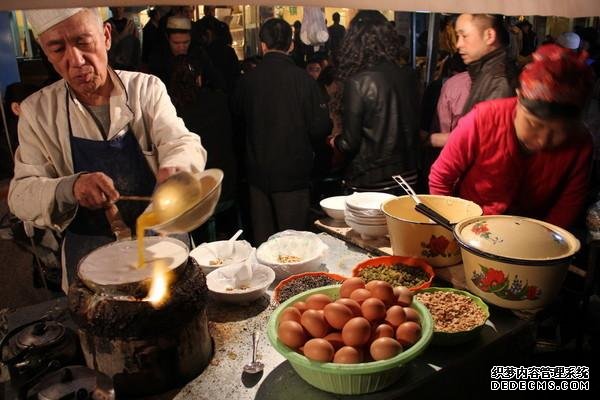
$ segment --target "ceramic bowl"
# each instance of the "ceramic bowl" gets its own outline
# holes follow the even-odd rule
[[[456,264],[461,261],[461,254],[459,246],[452,233],[415,210],[414,200],[409,196],[402,196],[385,202],[381,208],[386,217],[392,248],[394,255],[423,258],[434,267],[442,267]],[[474,203],[463,199],[445,196],[429,195],[418,195],[425,204],[445,217],[454,224],[468,217],[479,216],[483,213],[481,207]]]
[[[346,224],[359,234],[363,240],[369,240],[379,238],[384,236],[388,234],[388,228],[386,224],[380,225],[368,225],[359,223],[355,220],[350,217],[346,217],[345,220]]]
[[[208,274],[217,269],[225,266],[246,261],[252,252],[253,248],[247,241],[239,240],[234,242],[233,253],[230,253],[229,240],[219,241],[205,243],[197,247],[190,252],[190,256],[194,258],[201,268],[204,273]],[[221,261],[220,265],[217,261]]]
[[[259,263],[271,267],[275,272],[277,280],[280,280],[292,275],[304,272],[317,271],[321,265],[324,253],[328,248],[315,233],[308,232],[296,232],[288,234],[277,234],[273,236],[259,246],[256,252],[256,256]],[[283,262],[281,258],[286,256],[298,257],[299,261],[291,262]]]
[[[354,364],[347,364],[325,363],[312,361],[280,342],[277,336],[278,321],[280,313],[286,308],[297,302],[305,299],[311,295],[320,293],[325,294],[334,299],[339,298],[339,286],[328,286],[304,292],[289,299],[283,303],[272,313],[267,326],[267,333],[270,343],[281,355],[287,359],[298,375],[308,383],[324,391],[339,394],[350,394],[354,395],[375,392],[396,383],[403,375],[405,365],[420,355],[429,345],[433,331],[433,322],[427,309],[418,301],[413,301],[412,308],[416,310],[419,315],[421,323],[421,337],[414,345],[394,357],[384,360]]]
[[[542,308],[554,300],[561,287],[571,260],[580,247],[579,241],[568,231],[548,223],[528,218],[503,215],[504,216],[486,216],[471,218],[458,223],[453,230],[461,249],[467,286],[469,290],[491,304],[510,309],[537,309]]]
[[[346,197],[346,207],[358,211],[366,211],[375,210],[376,212],[380,212],[381,204],[386,201],[396,198],[396,196],[390,194],[377,192],[358,192]]]
[[[263,296],[267,289],[275,279],[275,273],[271,268],[258,264],[254,264],[253,269],[253,275],[248,288],[231,288],[223,278],[223,275],[227,270],[236,267],[232,265],[220,268],[210,273],[206,277],[207,287],[214,298],[219,301],[230,303],[244,304],[254,301]]]
[[[345,213],[345,219],[348,218],[352,220],[354,222],[359,224],[368,225],[386,225],[386,222],[385,217],[371,217],[357,216],[353,214],[349,213]]]
[[[324,212],[325,212],[331,219],[344,221],[345,201],[347,196],[335,196],[324,199],[320,201],[320,205]]]

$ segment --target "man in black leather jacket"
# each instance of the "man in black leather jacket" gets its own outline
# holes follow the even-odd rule
[[[360,11],[352,21],[340,52],[339,78],[343,83],[341,106],[343,125],[342,134],[333,138],[331,144],[345,155],[347,162],[345,173],[346,186],[353,190],[383,190],[393,184],[392,175],[401,174],[411,183],[416,183],[419,152],[416,74],[410,68],[400,65],[401,47],[397,33],[381,13],[374,11]]]
[[[500,17],[483,14],[461,14],[457,20],[456,25],[456,30],[458,38],[457,48],[467,66],[472,83],[470,94],[463,110],[463,114],[469,112],[475,104],[487,100],[514,96],[517,82],[517,74],[515,68],[508,60],[505,46],[508,40],[508,33],[502,23]]]
[[[457,44],[457,49],[467,67],[468,72],[472,82],[470,92],[462,112],[465,116],[478,102],[499,98],[511,97],[515,95],[518,74],[514,65],[508,58],[506,48],[509,38],[500,16],[484,14],[461,14],[456,22]],[[443,147],[449,137],[449,132],[430,134],[430,141],[433,147]]]
[[[233,99],[233,112],[242,122],[245,127],[245,162],[250,192],[250,210],[255,244],[263,242],[272,234],[285,229],[305,230],[308,220],[310,175],[314,158],[313,143],[324,142],[331,129],[328,108],[317,84],[305,71],[296,66],[289,53],[293,47],[291,26],[282,19],[272,18],[264,23],[259,32],[264,58],[254,69],[242,76]]]

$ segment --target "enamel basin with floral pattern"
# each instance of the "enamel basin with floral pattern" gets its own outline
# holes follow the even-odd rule
[[[491,304],[510,309],[539,309],[554,300],[562,285],[572,257],[580,248],[580,243],[571,233],[557,226],[530,218],[502,215],[491,215],[471,218],[462,221],[455,226],[454,234],[461,248],[466,282],[469,290]]]
[[[401,196],[383,203],[381,209],[385,215],[389,233],[393,254],[399,256],[423,258],[434,267],[443,267],[457,264],[462,260],[459,246],[451,232],[422,214],[415,210],[415,201],[409,196]],[[470,201],[454,197],[434,195],[419,195],[421,201],[454,224],[466,218],[482,215],[482,209],[476,204]]]

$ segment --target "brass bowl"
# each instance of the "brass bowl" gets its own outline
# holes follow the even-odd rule
[[[199,174],[179,173],[172,176],[159,186],[153,196],[152,211],[156,212],[159,223],[148,228],[157,232],[165,234],[190,232],[204,223],[213,215],[220,196],[223,177],[223,171],[219,169],[208,169]]]

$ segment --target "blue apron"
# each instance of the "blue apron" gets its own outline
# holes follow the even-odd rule
[[[69,96],[67,92],[66,104],[69,134],[74,172],[102,172],[111,178],[117,191],[122,195],[130,195],[151,196],[156,183],[156,179],[143,154],[130,126],[125,134],[110,140],[104,140],[100,141],[74,137],[70,119]],[[104,209],[94,210],[80,206],[74,219],[66,230],[63,246],[64,264],[66,268],[67,282],[70,284],[75,276],[78,263],[86,255],[97,248],[114,241],[115,237],[106,218]],[[126,201],[116,203],[125,223],[135,232],[136,218],[148,207],[148,202]]]

